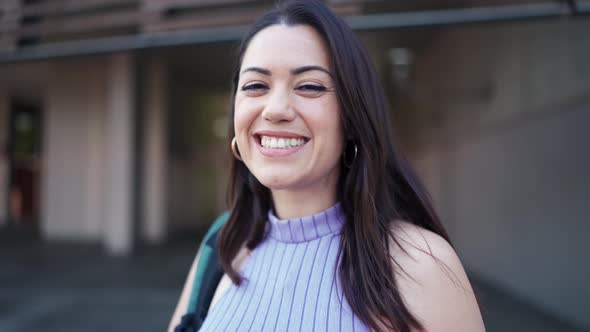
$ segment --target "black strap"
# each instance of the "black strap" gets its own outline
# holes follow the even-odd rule
[[[223,275],[223,272],[219,264],[219,258],[217,254],[210,256],[205,269],[203,278],[200,287],[200,291],[197,300],[197,304],[194,312],[188,313],[183,316],[179,325],[175,328],[174,332],[197,332],[206,318],[211,302],[220,281]],[[217,230],[208,238],[204,244],[216,250],[216,241],[219,230]]]

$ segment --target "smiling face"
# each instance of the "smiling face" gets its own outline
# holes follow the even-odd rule
[[[253,175],[265,186],[273,190],[314,188],[315,192],[320,188],[333,194],[336,189],[339,173],[339,163],[344,141],[337,98],[334,88],[329,52],[318,32],[308,25],[287,26],[283,25],[273,25],[262,30],[252,39],[243,57],[234,105],[234,126],[239,150],[243,161]]]

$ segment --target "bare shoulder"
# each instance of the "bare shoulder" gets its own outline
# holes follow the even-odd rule
[[[394,261],[395,276],[401,295],[409,309],[421,322],[428,332],[445,331],[485,331],[479,307],[468,278],[458,256],[452,246],[442,237],[435,233],[413,224],[402,221],[396,221],[390,226],[396,240],[390,243],[390,253]]]
[[[395,240],[390,246],[390,253],[395,260],[409,269],[430,269],[450,264],[449,268],[456,267],[462,267],[458,257],[451,245],[441,236],[433,232],[411,223],[404,221],[397,221],[389,227],[395,236]]]

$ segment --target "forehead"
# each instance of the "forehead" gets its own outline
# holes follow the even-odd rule
[[[330,69],[330,59],[329,52],[321,35],[311,26],[305,25],[286,26],[281,24],[268,27],[262,30],[255,35],[251,41],[244,55],[241,67],[243,68],[251,66],[265,67],[269,69],[285,67],[292,68],[309,65],[319,65]]]

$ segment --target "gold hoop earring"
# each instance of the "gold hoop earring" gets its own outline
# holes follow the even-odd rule
[[[353,164],[357,157],[358,151],[357,145],[353,142],[352,144],[354,145],[354,154],[351,161],[349,162],[346,160],[348,159],[347,156],[348,144],[346,147],[343,154],[343,161],[344,165],[348,168],[351,168]]]
[[[235,158],[241,161],[243,161],[242,160],[241,156],[237,147],[237,140],[234,136],[231,142],[231,146],[232,152]]]

